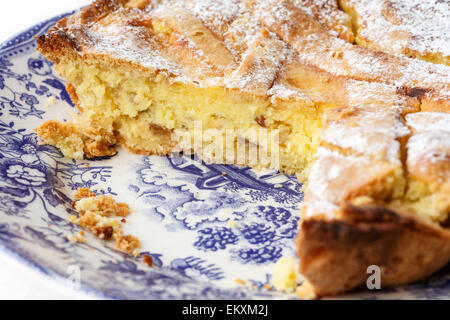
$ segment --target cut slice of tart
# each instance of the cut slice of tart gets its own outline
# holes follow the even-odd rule
[[[442,267],[450,261],[450,232],[448,228],[450,167],[450,118],[448,114],[430,113],[419,113],[407,115],[406,126],[393,109],[383,113],[357,110],[343,113],[338,109],[339,117],[332,115],[312,165],[306,190],[300,229],[297,239],[300,272],[308,279],[308,294],[317,296],[332,295],[367,284],[369,266],[377,266],[380,271],[381,287],[403,284],[419,280]],[[349,128],[345,132],[338,129],[343,126]]]
[[[412,212],[415,218],[428,214],[427,207],[413,211],[413,200],[407,207],[403,200],[408,189],[409,176],[406,168],[406,142],[409,132],[405,123],[405,115],[425,110],[448,112],[450,105],[450,67],[399,57],[356,46],[338,37],[332,25],[328,25],[320,12],[320,2],[261,0],[257,1],[181,0],[166,1],[148,0],[100,0],[60,22],[38,39],[38,50],[55,63],[55,67],[67,81],[67,88],[79,111],[72,124],[50,121],[38,128],[37,133],[46,142],[57,146],[69,157],[112,155],[116,143],[136,153],[164,155],[175,152],[197,153],[204,161],[274,168],[290,174],[297,174],[302,181],[306,180],[309,166],[313,163],[308,184],[299,248],[302,270],[320,294],[335,294],[355,287],[359,281],[344,285],[338,280],[331,290],[322,290],[318,280],[328,268],[307,268],[307,261],[315,261],[318,252],[309,249],[309,239],[322,235],[302,230],[312,221],[327,225],[339,215],[339,223],[347,223],[347,213],[365,220],[369,227],[374,221],[366,220],[367,212],[354,206],[372,206],[403,217],[399,212]],[[436,268],[424,267],[421,275],[429,274]],[[402,283],[417,279],[419,273],[403,279]],[[379,236],[385,241],[392,235],[387,233]],[[355,236],[366,237],[364,229]],[[443,237],[440,242],[444,248],[448,244]],[[368,252],[373,248],[366,242]],[[326,184],[316,184],[328,179]],[[329,240],[324,233],[323,241]],[[364,262],[356,259],[355,264]]]

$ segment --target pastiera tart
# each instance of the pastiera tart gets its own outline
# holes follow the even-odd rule
[[[355,39],[358,44],[370,48],[394,54],[403,54],[410,57],[417,58],[436,63],[450,65],[450,1],[431,1],[411,0],[407,1],[395,0],[339,0],[342,8],[352,17],[356,34]]]
[[[47,122],[36,130],[45,142],[58,146],[67,157],[92,157],[114,154],[114,145],[119,144],[135,153],[164,155],[180,151],[199,154],[204,161],[276,168],[307,182],[299,235],[297,239],[301,273],[305,275],[314,294],[321,295],[337,294],[364,284],[368,265],[376,264],[382,269],[381,286],[402,284],[420,279],[442,267],[450,260],[450,232],[447,228],[449,212],[449,187],[450,67],[374,50],[355,45],[350,16],[339,9],[336,1],[254,0],[175,0],[171,1],[129,0],[101,0],[64,19],[38,39],[38,50],[55,63],[55,67],[67,81],[67,88],[79,110],[72,123]]]

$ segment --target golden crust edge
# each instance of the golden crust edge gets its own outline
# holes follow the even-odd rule
[[[334,220],[317,219],[311,218],[303,219],[300,225],[300,231],[296,237],[297,253],[299,260],[299,272],[308,280],[316,296],[332,296],[355,289],[364,285],[370,275],[367,271],[367,267],[371,265],[379,266],[381,271],[381,288],[401,285],[421,280],[435,272],[447,264],[450,259],[450,231],[417,219],[400,210],[379,204],[364,206],[345,205],[342,209],[344,219]]]

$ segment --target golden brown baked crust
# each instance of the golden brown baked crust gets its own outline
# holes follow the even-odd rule
[[[408,142],[408,155],[407,164],[409,173],[430,183],[434,183],[442,185],[450,183],[450,114],[445,114],[433,112],[422,112],[420,113],[410,114],[406,116],[406,123],[411,131],[411,136]]]
[[[54,120],[52,120],[45,123],[35,130],[39,137],[48,143],[55,145],[61,149],[72,149],[73,151],[66,152],[67,154],[71,153],[73,157],[81,158],[81,156],[76,156],[73,154],[77,149],[83,150],[84,155],[88,158],[91,158],[114,155],[116,152],[113,146],[116,144],[116,138],[112,135],[107,133],[101,128],[87,127],[82,130],[72,123],[65,123]]]
[[[342,210],[344,219],[331,221],[316,219],[306,219],[302,221],[297,240],[298,253],[300,264],[300,271],[313,285],[315,293],[320,296],[333,295],[365,285],[368,276],[367,269],[370,265],[378,265],[381,269],[381,288],[398,285],[420,280],[444,266],[450,259],[450,232],[446,229],[440,228],[401,214],[383,205],[373,205],[361,206],[347,205]]]

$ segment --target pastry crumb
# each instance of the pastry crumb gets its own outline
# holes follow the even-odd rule
[[[47,108],[55,104],[56,104],[57,101],[55,97],[54,96],[50,96],[52,97],[48,97],[50,98],[46,101],[45,106]]]
[[[140,247],[140,243],[137,237],[136,237],[129,235],[121,236],[123,235],[117,235],[115,238],[116,242],[115,243],[116,248],[122,251],[130,254],[136,257],[139,257],[140,253],[136,250]]]
[[[146,254],[145,253],[142,257],[142,260],[144,264],[151,268],[153,267],[153,260],[151,256]]]
[[[75,243],[83,243],[83,244],[87,242],[87,240],[84,236],[84,232],[82,232],[80,231],[77,235],[73,236],[68,236],[67,238],[70,242]]]
[[[229,227],[233,228],[237,228],[239,225],[237,221],[235,220],[229,220],[227,224]]]
[[[74,196],[74,201],[77,201],[84,198],[90,197],[94,197],[97,195],[88,188],[78,188]]]
[[[120,250],[136,257],[140,255],[138,249],[141,247],[138,238],[130,235],[123,235],[122,224],[126,217],[130,212],[129,206],[125,203],[116,202],[112,196],[108,195],[98,195],[87,188],[79,188],[74,196],[73,206],[79,215],[69,215],[68,221],[90,231],[99,238],[105,240],[115,240],[115,247]],[[84,238],[84,231],[80,231],[79,235],[70,238],[69,240],[73,242],[87,242]],[[113,216],[121,217],[120,221]]]
[[[269,291],[273,290],[273,287],[269,284],[264,284],[263,288]]]
[[[272,278],[271,283],[278,291],[282,292],[291,293],[295,292],[297,285],[297,274],[295,270],[295,261],[293,257],[289,256],[286,256],[279,259],[275,265],[275,266]]]
[[[317,296],[310,282],[305,280],[301,285],[297,287],[296,292],[298,298],[304,300],[312,300],[317,298]]]

